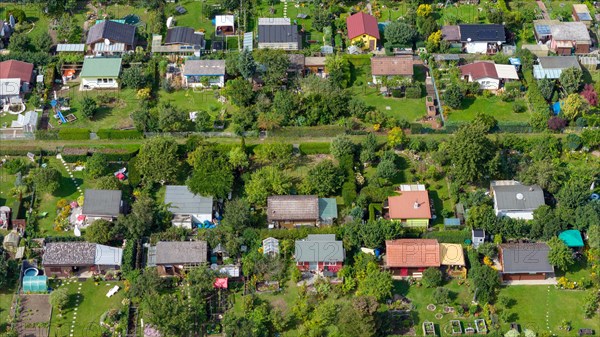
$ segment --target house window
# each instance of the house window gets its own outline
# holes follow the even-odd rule
[[[113,83],[113,79],[111,77],[109,80],[108,78],[108,83]]]
[[[103,79],[103,83],[108,83],[108,81],[105,77],[105,79]]]
[[[97,83],[101,83],[102,81],[102,79],[97,79]]]
[[[337,264],[337,262],[324,262],[324,266],[336,266]]]

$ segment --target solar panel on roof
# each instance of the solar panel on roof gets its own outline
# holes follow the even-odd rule
[[[551,34],[551,30],[549,25],[536,25],[535,28],[538,33],[538,34],[547,35]]]
[[[592,19],[591,15],[588,13],[577,13],[579,20],[584,21],[591,21]]]
[[[251,32],[246,32],[248,33],[244,33],[243,45],[243,49],[250,51],[254,50],[253,49],[253,33]]]

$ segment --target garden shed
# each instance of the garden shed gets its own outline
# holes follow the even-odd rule
[[[19,234],[14,231],[12,231],[4,237],[3,244],[4,249],[11,251],[15,251],[19,244],[20,238]]]
[[[47,280],[48,280],[47,276],[23,276],[23,293],[38,293],[47,292]]]

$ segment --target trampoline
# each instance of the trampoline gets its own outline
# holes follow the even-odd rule
[[[123,18],[125,24],[132,25],[136,25],[140,23],[140,17],[137,15],[133,14],[129,14]]]

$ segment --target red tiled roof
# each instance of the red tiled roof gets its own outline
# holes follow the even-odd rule
[[[405,56],[389,57],[375,57],[371,58],[371,65],[372,75],[377,76],[411,76],[414,74],[413,65],[413,59],[412,55],[403,55]]]
[[[396,240],[386,240],[386,267],[402,267],[406,268],[411,267],[440,267],[440,249],[437,240],[433,239],[400,239]]]
[[[399,195],[388,197],[389,213],[391,219],[431,219],[431,214],[430,203],[428,193],[427,191],[401,191]]]
[[[20,78],[22,82],[30,82],[32,77],[33,67],[34,65],[30,63],[14,60],[7,60],[9,61],[0,62],[0,79],[16,78]]]
[[[460,67],[461,72],[462,76],[466,76],[470,75],[473,79],[473,80],[477,80],[483,78],[491,78],[498,79],[498,75],[496,69],[495,64],[491,62],[476,62],[474,63],[468,64]]]
[[[352,39],[358,36],[365,34],[372,36],[378,39],[380,38],[379,32],[378,25],[376,18],[371,15],[367,14],[363,12],[360,12],[353,15],[349,16],[346,20],[348,32],[348,37]]]

